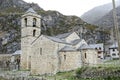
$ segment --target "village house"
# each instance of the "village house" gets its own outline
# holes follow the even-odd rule
[[[119,55],[118,46],[117,42],[116,42],[109,47],[109,51],[111,59],[119,59]]]
[[[96,49],[98,52],[98,56],[96,56],[100,59],[104,59],[104,50],[103,43],[98,43],[100,44],[90,44],[89,46],[92,48]]]
[[[87,47],[83,47],[81,50],[82,60],[83,66],[90,66],[94,67],[98,65],[95,65],[100,63],[99,60],[101,60],[97,57],[98,55],[97,49],[96,51],[95,49],[88,46]]]
[[[103,62],[103,58],[100,57],[103,57],[103,53],[102,48],[104,48],[100,45],[102,44],[92,44],[88,45],[87,46],[85,45],[81,46],[80,51],[81,49],[82,59],[83,65],[87,66],[85,65],[90,66],[98,66],[95,64],[101,64]],[[101,48],[99,51],[98,47],[102,47]]]
[[[72,32],[58,35],[59,36],[54,36],[54,37],[41,34],[41,16],[36,13],[31,7],[23,16],[22,14],[21,23],[21,52],[22,50],[21,59],[21,69],[29,70],[32,72],[30,73],[35,75],[50,74],[55,74],[58,72],[68,71],[76,69],[82,67],[84,64],[84,62],[91,64],[98,64],[98,50],[94,48],[90,48],[86,47],[86,48],[82,46],[88,46],[88,45],[85,40],[79,37],[76,32]],[[102,50],[102,47],[98,49]],[[103,56],[100,57],[103,58]]]

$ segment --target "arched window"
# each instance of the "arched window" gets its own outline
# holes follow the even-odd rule
[[[36,20],[37,22],[36,18],[33,18],[33,27],[36,27]]]
[[[36,30],[33,30],[33,36],[37,35],[36,34]]]
[[[27,18],[24,19],[25,25],[27,28]]]
[[[101,47],[99,47],[99,50],[101,50]]]
[[[64,55],[64,60],[66,60],[66,55]]]
[[[42,48],[40,48],[40,55],[42,55]]]
[[[86,52],[85,54],[85,60],[87,57]]]

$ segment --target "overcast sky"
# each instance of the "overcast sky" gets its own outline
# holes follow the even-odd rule
[[[66,15],[74,15],[81,16],[82,14],[95,7],[101,5],[112,2],[112,0],[24,0],[24,1],[32,3],[30,2],[33,2],[39,4],[39,6],[43,8],[45,10],[54,10],[58,11],[63,14]]]

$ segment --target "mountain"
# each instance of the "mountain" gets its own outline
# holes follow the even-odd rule
[[[85,13],[81,16],[82,19],[87,22],[93,24],[104,16],[111,10],[112,10],[113,6],[112,8],[112,3],[107,3],[109,4],[102,5],[94,8]],[[119,6],[120,5],[120,1],[118,1],[120,0],[116,1],[116,6]],[[112,1],[113,0],[111,0],[111,1]]]
[[[95,25],[97,25],[104,28],[112,28],[114,24],[113,17],[113,10],[112,10],[100,19],[96,21],[95,20]],[[116,9],[117,13],[118,23],[120,28],[120,7],[119,5]]]
[[[105,32],[99,30],[97,26],[89,24],[85,22],[80,18],[76,16],[67,16],[60,13],[56,11],[49,11],[51,10],[46,11],[37,5],[38,4],[32,3],[26,3],[25,1],[21,0],[0,0],[0,53],[4,53],[2,54],[8,53],[12,53],[16,51],[16,50],[20,50],[20,46],[21,42],[20,40],[21,32],[21,23],[20,18],[21,20],[21,15],[23,15],[29,8],[33,8],[36,12],[42,16],[42,34],[48,35],[51,36],[55,36],[55,35],[64,33],[69,32],[76,31],[78,34],[81,33],[81,30],[84,31],[83,36],[81,36],[89,42],[87,43],[91,43],[100,42],[103,40],[103,32],[106,36],[107,35],[109,34]],[[104,36],[104,38],[109,39],[108,37]]]
[[[42,10],[42,8],[40,8],[37,4],[33,3],[29,4],[31,3],[26,3],[25,1],[21,0],[0,0],[0,11],[3,11],[8,10],[14,8],[20,8],[17,10],[21,9],[19,10],[26,10],[31,6],[33,7],[31,8],[38,10]]]

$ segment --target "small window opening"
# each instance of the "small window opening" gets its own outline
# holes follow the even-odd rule
[[[85,60],[87,57],[86,52],[85,54]]]
[[[27,28],[27,18],[24,19],[25,25]]]
[[[42,48],[40,48],[40,55],[42,55]]]
[[[36,30],[33,30],[33,36],[37,35],[36,34]]]
[[[99,50],[101,50],[101,47],[99,47]]]
[[[116,56],[116,54],[114,53],[112,53],[112,56]]]
[[[64,60],[66,60],[66,55],[64,55]]]
[[[37,22],[36,18],[33,18],[33,27],[36,27],[36,20]]]

